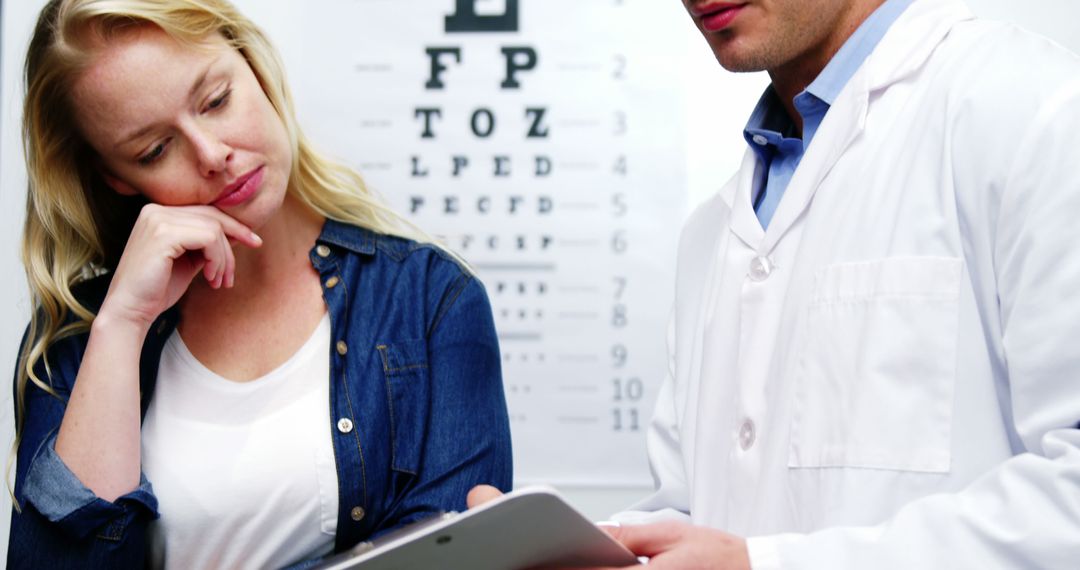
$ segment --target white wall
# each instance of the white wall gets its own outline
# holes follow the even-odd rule
[[[31,25],[22,18],[9,18],[7,13],[15,11],[17,0],[6,0],[2,3],[3,17],[0,21],[0,38],[4,43],[0,60],[0,271],[5,277],[0,280],[0,299],[8,300],[0,305],[0,378],[9,378],[14,369],[19,342],[29,314],[25,282],[18,252],[25,197],[25,175],[22,167],[18,133],[20,114],[19,86],[12,79],[17,76]],[[11,398],[11,385],[5,379],[0,385],[0,454],[6,462],[13,437],[13,412]],[[7,545],[9,519],[6,513],[0,517],[0,544]],[[0,505],[7,501],[8,494],[5,489]]]
[[[0,193],[0,265],[6,276],[0,283],[0,298],[14,300],[0,305],[0,374],[9,374],[14,368],[18,342],[29,313],[26,290],[18,255],[19,236],[24,207],[25,175],[22,168],[18,132],[21,85],[18,80],[24,50],[40,0],[3,1],[2,39],[4,47],[0,64]],[[695,119],[689,136],[688,156],[691,195],[694,202],[699,202],[717,189],[737,165],[738,153],[732,151],[742,144],[741,127],[766,81],[763,75],[734,76],[719,69],[705,45],[686,21],[687,39],[696,45],[693,67],[698,71],[687,85],[688,113]],[[968,0],[974,11],[985,17],[1013,21],[1049,36],[1076,52],[1080,52],[1080,34],[1076,34],[1076,22],[1080,21],[1080,4],[1074,0],[1034,0],[1021,4],[1008,0]],[[591,517],[602,518],[643,496],[648,489],[603,489],[567,487],[562,489],[568,497]],[[10,388],[0,391],[0,444],[6,450],[13,436]],[[0,515],[0,548],[6,545],[8,518]],[[275,26],[286,26],[289,22],[261,22],[273,33]],[[719,97],[725,102],[725,112],[716,112],[714,104]]]

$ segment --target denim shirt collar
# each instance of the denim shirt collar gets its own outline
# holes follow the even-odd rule
[[[367,255],[375,255],[376,234],[369,230],[349,225],[329,218],[325,221],[322,231],[317,239],[317,243],[323,243],[344,248],[358,254]]]

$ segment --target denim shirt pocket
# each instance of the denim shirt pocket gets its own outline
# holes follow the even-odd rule
[[[430,393],[426,338],[379,343],[376,347],[380,356],[386,384],[391,438],[391,466],[393,470],[414,475],[418,473],[422,446],[426,433]]]

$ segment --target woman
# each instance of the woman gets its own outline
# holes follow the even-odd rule
[[[30,185],[23,254],[36,308],[16,372],[17,468],[8,567],[174,567],[278,567],[325,555],[439,511],[464,509],[466,492],[476,484],[511,485],[509,430],[499,371],[499,354],[488,302],[481,284],[441,248],[408,239],[406,225],[366,191],[358,175],[317,155],[299,132],[277,55],[263,34],[224,0],[52,0],[42,11],[27,57],[24,133]]]

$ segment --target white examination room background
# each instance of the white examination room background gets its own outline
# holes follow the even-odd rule
[[[762,74],[737,76],[721,71],[676,0],[239,0],[236,5],[266,29],[283,54],[302,124],[317,147],[359,169],[393,207],[464,255],[488,288],[503,352],[503,372],[514,437],[516,484],[544,482],[556,484],[590,516],[603,517],[646,493],[649,483],[643,436],[664,367],[664,330],[672,293],[675,245],[679,226],[691,207],[717,189],[736,166],[743,145],[740,129],[767,80]],[[0,2],[0,233],[0,261],[7,277],[0,284],[0,370],[10,375],[29,308],[18,248],[26,192],[19,137],[22,61],[33,20],[44,1]],[[1023,11],[1005,0],[968,0],[978,14],[1017,22],[1080,51],[1080,5],[1070,0],[1024,2]],[[13,437],[10,387],[0,402],[0,440],[6,449]],[[0,516],[0,544],[6,544],[8,516]]]

